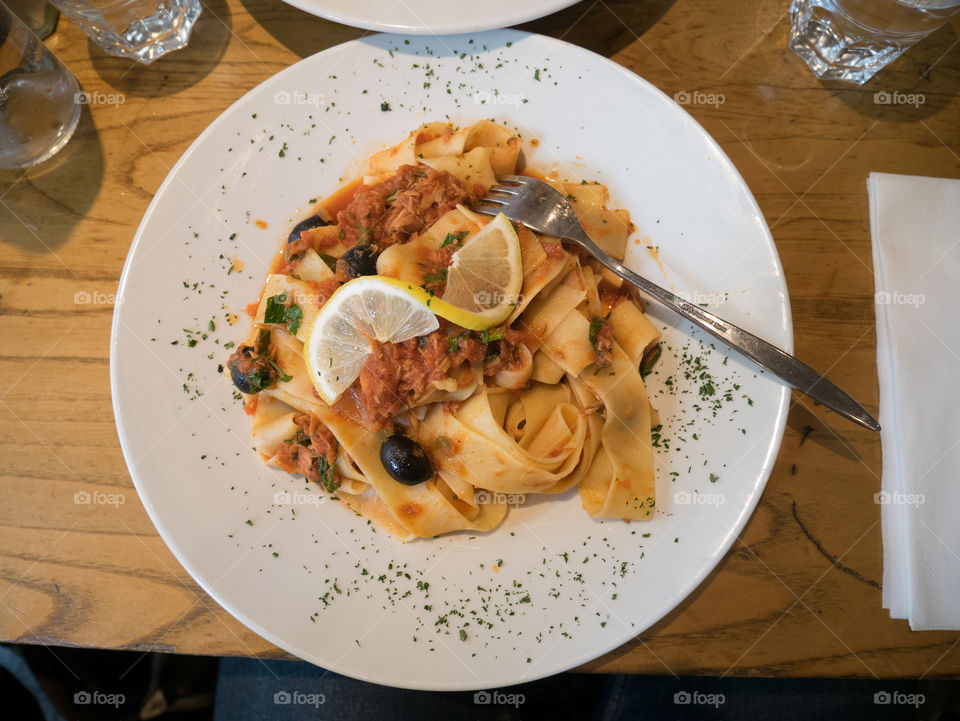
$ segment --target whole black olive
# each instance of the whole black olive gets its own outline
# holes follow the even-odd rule
[[[239,372],[236,364],[229,364],[231,376],[233,382],[237,389],[244,393],[249,394],[251,391],[246,376]]]
[[[251,391],[247,378],[238,368],[239,355],[235,355],[230,358],[227,364],[230,370],[231,379],[234,384],[241,392],[249,394]],[[253,353],[253,348],[247,345],[243,345],[238,348],[238,354],[242,354],[245,358],[250,358]]]
[[[392,478],[400,483],[412,486],[429,480],[433,474],[432,464],[421,447],[415,441],[405,436],[396,434],[388,437],[382,444],[380,450],[380,460],[386,471]]]
[[[297,223],[290,232],[287,243],[291,243],[299,240],[302,231],[328,225],[330,223],[318,214],[315,214]]]
[[[377,274],[377,262],[378,252],[375,247],[367,244],[354,246],[345,252],[337,262],[338,279],[345,281],[361,276]]]

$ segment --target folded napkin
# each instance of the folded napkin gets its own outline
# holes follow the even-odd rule
[[[876,294],[877,342],[883,470],[880,493],[874,498],[881,506],[883,549],[883,604],[894,618],[908,618],[912,630],[960,629],[960,180],[955,180],[873,173],[867,178]]]

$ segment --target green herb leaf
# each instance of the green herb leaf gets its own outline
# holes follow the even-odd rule
[[[316,459],[317,468],[320,478],[320,482],[328,492],[333,493],[338,489],[334,479],[334,473],[333,469],[329,464],[325,456],[321,456]]]
[[[602,318],[594,318],[590,321],[589,330],[589,341],[594,350],[596,351],[599,334],[603,323]]]
[[[246,375],[245,379],[252,395],[272,385],[273,381],[268,369],[258,369]]]
[[[660,344],[658,344],[645,353],[640,366],[640,371],[641,377],[645,377],[651,373],[654,366],[661,356],[662,350]]]
[[[296,304],[292,304],[285,312],[285,320],[288,328],[292,334],[296,335],[302,320],[302,309]]]
[[[277,380],[281,382],[288,382],[292,380],[292,376],[285,374],[283,370],[273,361],[269,360],[270,365],[279,373]]]
[[[264,323],[286,324],[291,333],[295,335],[299,329],[302,318],[302,309],[294,303],[286,307],[287,295],[284,291],[267,299],[264,315]]]
[[[261,329],[260,331],[256,348],[256,352],[261,355],[268,352],[271,336],[269,329]]]
[[[283,323],[284,321],[286,308],[285,303],[287,299],[286,293],[280,293],[267,299],[264,316],[264,323]]]
[[[491,329],[484,329],[481,333],[481,340],[484,344],[488,344],[492,341],[496,341],[503,338],[505,331],[504,326]]]
[[[462,244],[463,239],[469,234],[469,231],[463,231],[456,233],[448,233],[445,238],[440,247],[444,247],[451,244],[455,242],[459,245]]]
[[[427,273],[424,277],[424,282],[430,283],[445,282],[447,278],[448,270],[447,268],[443,268],[435,273]]]

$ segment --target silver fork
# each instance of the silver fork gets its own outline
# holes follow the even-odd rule
[[[820,402],[849,419],[870,430],[879,431],[880,425],[866,410],[841,389],[813,369],[777,347],[658,286],[629,269],[601,249],[589,238],[576,217],[573,207],[561,193],[546,183],[526,176],[506,175],[473,207],[476,212],[492,215],[499,213],[540,233],[575,243],[591,254],[606,267],[653,299],[670,308],[699,327],[718,338],[764,369],[775,375],[802,393]]]

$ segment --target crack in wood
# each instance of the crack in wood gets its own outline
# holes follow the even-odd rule
[[[838,559],[829,553],[817,539],[813,536],[800,519],[798,515],[796,501],[792,501],[792,514],[797,523],[804,534],[814,545],[819,552],[839,570],[869,585],[878,589],[883,589],[881,584],[865,577],[855,570],[840,563]]]

